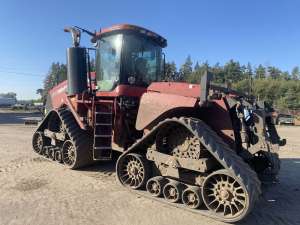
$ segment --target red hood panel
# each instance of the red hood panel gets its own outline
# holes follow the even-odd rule
[[[179,82],[153,82],[147,89],[147,91],[152,92],[157,92],[171,94],[183,96],[188,97],[199,98],[200,96],[200,85],[187,83]]]

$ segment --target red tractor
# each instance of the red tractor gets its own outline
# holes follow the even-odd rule
[[[117,179],[122,185],[163,201],[227,222],[234,222],[243,219],[253,208],[261,193],[261,183],[275,179],[280,167],[280,163],[277,152],[280,145],[285,145],[285,140],[280,139],[273,124],[269,107],[263,102],[258,102],[253,98],[230,89],[212,84],[212,73],[206,72],[203,76],[200,84],[194,84],[164,81],[164,55],[161,49],[167,46],[167,40],[152,31],[128,24],[115,26],[93,33],[77,27],[64,29],[72,34],[74,46],[67,49],[67,57],[68,79],[50,90],[46,106],[47,114],[34,133],[32,142],[34,151],[52,160],[60,162],[71,169],[75,169],[89,165],[96,161],[111,160],[113,151],[120,152],[116,165]],[[80,36],[82,31],[91,35],[95,48],[80,48]],[[90,52],[95,50],[95,73],[91,73]]]

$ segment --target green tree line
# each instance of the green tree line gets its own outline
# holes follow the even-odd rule
[[[172,81],[195,83],[200,83],[201,78],[205,71],[207,70],[213,73],[214,78],[213,82],[231,85],[233,89],[256,96],[260,100],[264,100],[279,109],[300,109],[300,70],[298,66],[294,67],[290,73],[287,71],[283,71],[274,66],[264,66],[260,64],[254,68],[249,62],[247,65],[243,65],[234,60],[230,60],[222,66],[219,62],[211,66],[208,62],[199,63],[198,60],[194,63],[189,55],[183,64],[178,69],[175,62],[168,62],[165,66],[165,80]],[[43,100],[45,100],[47,93],[51,88],[67,78],[67,69],[65,64],[59,63],[51,63],[49,71],[44,80],[43,88],[37,90],[37,94],[41,95]]]
[[[0,97],[7,98],[12,98],[16,99],[17,94],[14,92],[10,92],[6,93],[0,93]]]
[[[41,97],[41,101],[45,102],[49,91],[51,89],[58,84],[63,81],[67,79],[67,68],[66,64],[57,62],[53,62],[50,67],[49,70],[49,72],[47,73],[43,82],[43,88],[38,89],[36,90],[36,94],[39,94]],[[90,62],[91,66],[91,71],[94,72],[95,70],[95,60],[93,59],[92,58]]]
[[[43,88],[38,89],[36,90],[36,94],[39,94],[41,97],[41,101],[45,103],[46,99],[47,99],[47,95],[50,89],[51,89],[58,84],[63,81],[67,79],[67,68],[65,64],[57,62],[53,63],[52,63],[49,69],[49,72],[47,73],[43,82]]]
[[[300,109],[300,70],[298,66],[295,66],[290,73],[287,71],[283,71],[274,66],[264,66],[260,63],[257,67],[253,67],[249,62],[247,65],[243,65],[234,60],[230,60],[222,66],[219,62],[211,66],[208,62],[199,63],[197,60],[194,64],[190,56],[188,56],[183,64],[177,69],[175,62],[168,62],[165,66],[166,75],[165,79],[171,81],[177,81],[193,83],[200,83],[201,78],[206,70],[210,71],[213,75],[213,83],[219,83],[226,84],[239,91],[256,96],[260,100],[264,100],[271,104],[276,108],[281,109]]]

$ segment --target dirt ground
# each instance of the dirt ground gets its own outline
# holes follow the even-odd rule
[[[78,171],[69,170],[58,164],[44,160],[32,152],[31,145],[31,139],[35,126],[23,126],[23,119],[32,115],[7,114],[0,111],[0,225],[15,224],[25,225],[46,224],[96,224],[111,225],[158,224],[162,225],[177,224],[202,224],[217,225],[224,224],[212,219],[157,202],[134,194],[121,187],[115,180],[114,162],[104,163]],[[272,187],[268,187],[253,211],[245,220],[239,223],[244,225],[261,224],[265,225],[284,224],[300,224],[300,127],[278,127],[279,134],[288,140],[288,144],[281,150],[282,168],[280,175],[280,182]]]

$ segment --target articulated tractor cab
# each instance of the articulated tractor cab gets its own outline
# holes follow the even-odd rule
[[[63,164],[70,169],[77,169],[100,161],[111,160],[113,152],[120,152],[116,165],[116,176],[121,185],[165,202],[226,222],[234,222],[243,219],[253,208],[261,193],[261,182],[276,180],[280,167],[280,161],[277,153],[280,145],[284,145],[286,141],[280,139],[275,128],[269,108],[264,102],[258,102],[252,97],[225,87],[217,86],[211,82],[213,74],[207,71],[202,77],[201,84],[192,84],[181,82],[164,82],[164,55],[162,50],[167,44],[166,39],[151,31],[137,26],[124,24],[111,27],[94,33],[78,27],[69,27],[64,30],[72,34],[73,46],[67,49],[67,80],[62,82],[49,91],[46,106],[46,114],[33,136],[32,144],[35,152],[49,159]],[[80,46],[80,39],[82,31],[90,35],[95,48],[85,48]],[[90,54],[95,54],[94,65],[90,59]]]

